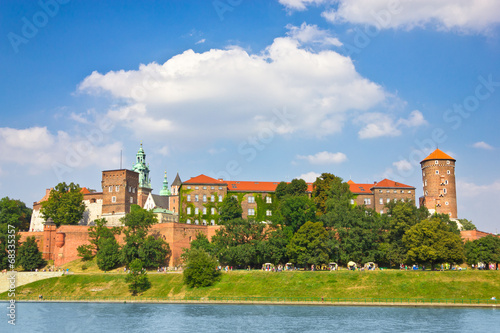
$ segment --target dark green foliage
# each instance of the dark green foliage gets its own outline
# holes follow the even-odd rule
[[[464,260],[464,248],[460,235],[455,233],[451,230],[450,225],[438,217],[433,217],[430,219],[424,220],[415,225],[407,231],[403,237],[403,243],[407,250],[407,255],[406,262],[412,264],[412,263],[423,264],[430,264],[432,268],[435,264],[446,263],[454,263],[461,264]]]
[[[71,182],[68,186],[65,182],[58,184],[50,193],[49,200],[42,202],[41,213],[44,219],[52,218],[57,227],[61,225],[73,225],[78,224],[80,220],[82,220],[85,209],[85,206],[83,202],[83,195],[80,186]]]
[[[316,217],[316,207],[313,201],[304,195],[305,196],[287,196],[282,199],[279,206],[282,219],[281,224],[290,228],[292,232],[296,232],[302,225],[308,221],[315,221]]]
[[[473,241],[467,241],[465,244],[465,253],[468,265],[477,265],[480,261],[486,264],[491,263],[500,263],[500,238],[492,235],[487,236]]]
[[[337,177],[330,173],[322,173],[320,177],[319,176],[313,184],[312,196],[316,205],[317,211],[317,215],[320,216],[326,213],[327,209],[326,203],[330,189],[330,185]]]
[[[119,266],[120,262],[120,251],[119,246],[115,238],[113,236],[108,238],[101,238],[99,242],[99,250],[96,256],[97,261],[97,265],[100,269],[104,271],[108,271],[113,269]]]
[[[293,235],[289,229],[282,230],[278,229],[268,233],[267,238],[258,243],[257,248],[258,263],[272,263],[276,265],[280,264],[284,264],[288,261],[288,257],[287,246],[290,239]]]
[[[84,244],[86,245],[81,245],[77,247],[77,252],[79,257],[80,256],[81,257],[83,261],[88,261],[93,259],[94,257],[93,246],[89,244]]]
[[[127,265],[135,259],[141,259],[140,249],[147,238],[149,229],[153,224],[157,223],[157,217],[150,211],[143,209],[136,205],[134,205],[130,213],[127,214],[122,220],[125,226],[124,230],[125,238],[124,237],[125,244],[122,249],[122,262]]]
[[[169,244],[158,235],[154,236],[150,234],[145,240],[142,245],[139,249],[139,258],[143,263],[144,268],[153,268],[162,267],[168,264],[171,253],[170,249]]]
[[[256,255],[256,246],[264,237],[263,231],[265,224],[255,222],[243,219],[234,219],[224,223],[223,227],[216,231],[216,233],[212,240],[218,254],[219,260],[221,264],[226,265],[245,267],[258,264]]]
[[[94,221],[94,226],[89,227],[89,240],[93,248],[94,253],[98,253],[100,248],[99,245],[101,239],[108,238],[114,238],[115,235],[119,235],[121,232],[121,227],[114,227],[110,228],[106,226],[107,221],[103,218]]]
[[[206,252],[211,255],[215,255],[215,248],[213,244],[209,241],[206,235],[200,232],[196,235],[196,239],[191,242],[190,245],[190,249],[195,249],[202,250]]]
[[[477,230],[476,226],[470,221],[468,219],[462,218],[464,219],[458,219],[458,220],[462,226],[462,229],[460,230]]]
[[[275,194],[278,199],[280,199],[287,195],[287,191],[288,185],[286,182],[282,181],[277,186],[275,190]]]
[[[28,237],[24,243],[19,246],[17,253],[17,259],[16,264],[20,265],[26,271],[31,271],[46,265],[46,261],[42,258],[42,254],[39,250],[35,240],[35,236],[31,237]]]
[[[129,283],[129,290],[135,297],[137,294],[145,291],[151,287],[151,284],[147,277],[146,271],[143,267],[143,262],[139,259],[135,259],[130,262],[129,267],[129,272],[126,277],[126,282]]]
[[[237,198],[230,195],[226,195],[223,200],[220,204],[218,208],[220,219],[220,224],[230,220],[240,218],[242,217],[242,208]]]
[[[286,194],[292,196],[301,196],[306,195],[306,192],[308,188],[307,183],[302,179],[293,179],[287,186],[286,190]]]
[[[321,222],[314,223],[309,221],[304,224],[295,234],[290,241],[287,247],[289,257],[291,262],[296,263],[299,265],[304,266],[314,264],[314,265],[327,264],[329,260],[330,249],[328,247],[328,233]]]
[[[187,252],[185,267],[183,274],[183,281],[189,288],[206,287],[213,285],[216,282],[220,280],[221,274],[217,269],[218,264],[216,259],[206,252],[201,249],[193,248]]]

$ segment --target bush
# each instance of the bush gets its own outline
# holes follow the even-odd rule
[[[81,257],[83,261],[89,261],[93,259],[94,255],[92,249],[93,249],[92,245],[81,245],[77,247],[78,256],[80,256]]]
[[[129,289],[133,296],[136,296],[138,293],[143,292],[151,287],[151,284],[147,277],[145,269],[143,269],[143,265],[142,261],[138,259],[134,259],[129,266],[130,271],[126,278],[126,282],[129,283]]]
[[[185,265],[186,267],[183,273],[184,280],[184,284],[191,288],[212,286],[216,282],[220,280],[221,274],[217,269],[217,261],[211,255],[204,251],[199,249],[191,249],[187,254],[187,259]]]
[[[120,262],[120,251],[119,246],[117,242],[114,237],[109,238],[104,238],[100,239],[99,244],[99,250],[97,254],[97,264],[99,268],[104,271],[108,271],[118,266]]]
[[[28,237],[24,243],[19,247],[17,255],[18,257],[18,264],[22,266],[24,270],[28,271],[37,269],[46,265],[48,263],[42,258],[42,254],[39,250],[35,240],[35,236],[31,237]]]

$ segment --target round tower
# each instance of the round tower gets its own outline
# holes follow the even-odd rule
[[[432,213],[447,214],[452,218],[457,218],[456,184],[455,181],[455,159],[438,149],[437,149],[420,162],[422,171],[423,189],[424,195],[421,203]]]

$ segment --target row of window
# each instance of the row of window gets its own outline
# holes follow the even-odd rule
[[[451,173],[451,171],[449,170],[447,170],[447,174],[450,175]],[[435,170],[435,174],[439,174],[439,170]],[[426,175],[426,174],[424,171],[423,174],[424,178]]]
[[[403,194],[405,193],[405,190],[400,190],[400,193]],[[397,194],[398,192],[398,190],[393,190],[393,193]],[[390,190],[386,190],[386,193],[390,193],[392,191]],[[408,193],[410,194],[413,192],[410,190],[408,190]],[[383,193],[383,190],[379,190],[379,193]]]
[[[255,216],[255,209],[251,208],[249,209],[248,210],[248,216]],[[211,215],[215,215],[217,213],[216,209],[212,207],[210,211]],[[192,211],[190,206],[186,208],[186,212],[189,216],[190,215]],[[199,214],[199,209],[200,208],[196,207],[194,209],[194,214],[197,215]],[[272,211],[270,210],[266,210],[266,216],[272,216]],[[205,206],[202,210],[202,214],[205,215],[207,214],[207,209]]]
[[[249,208],[248,211],[248,216],[255,216],[255,209],[251,208]],[[266,210],[266,216],[272,216],[272,211],[270,210]]]
[[[207,220],[203,219],[202,222],[203,225],[207,225]],[[211,219],[213,220],[210,220],[210,224],[213,225],[215,225],[215,220]],[[194,224],[199,225],[199,220],[194,220]],[[187,219],[186,223],[189,224],[191,224],[191,219]]]
[[[255,203],[255,197],[253,196],[249,196],[248,199],[248,203]],[[266,196],[266,203],[270,204],[271,202],[272,204],[272,197],[270,196]],[[195,202],[199,202],[199,195],[197,194],[194,195],[194,200]],[[207,195],[203,195],[202,197],[202,201],[206,203],[208,198]],[[191,196],[189,193],[186,198],[187,202],[191,202]],[[222,195],[218,195],[218,202],[222,202],[223,198],[223,196]],[[215,202],[215,195],[211,195],[210,200],[211,202]],[[233,197],[237,198],[236,196]]]
[[[371,205],[371,198],[364,198],[364,205]],[[384,204],[384,202],[383,198],[380,198],[379,200],[379,204]],[[389,198],[387,198],[386,201],[386,203],[390,203],[391,199]],[[351,204],[353,204],[355,203],[354,199],[351,199]],[[398,199],[397,200],[396,198],[392,200],[396,203]],[[406,200],[403,198],[402,197],[401,202],[403,202]]]
[[[116,196],[112,196],[111,201],[112,203],[116,203]],[[132,204],[134,203],[133,198],[134,197],[130,197],[130,203]]]
[[[440,190],[440,195],[442,194],[444,194],[442,195],[447,194],[447,190],[448,189],[444,188],[443,187],[442,192]],[[427,196],[428,196],[428,192],[426,189],[425,194]]]
[[[113,188],[115,188],[115,192],[119,192],[120,188],[120,186],[119,185],[113,186],[112,185],[108,187],[108,191],[111,192],[113,192]],[[136,189],[137,188],[129,186],[128,188],[128,192],[131,193],[135,193]]]

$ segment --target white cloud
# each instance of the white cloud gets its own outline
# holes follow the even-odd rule
[[[495,148],[483,141],[479,141],[481,142],[477,142],[472,145],[475,148],[488,150],[492,150]]]
[[[308,5],[319,5],[327,2],[327,0],[279,0],[279,3],[283,5],[288,9],[291,10],[295,10],[302,11],[306,9]]]
[[[393,137],[400,136],[402,133],[401,128],[409,128],[422,126],[427,124],[427,122],[420,111],[414,110],[409,115],[408,119],[401,118],[396,121],[389,115],[381,113],[375,113],[365,114],[357,118],[356,123],[364,123],[365,125],[358,133],[360,138],[364,139],[371,138],[375,138],[384,136]]]
[[[90,165],[105,167],[119,164],[120,151],[122,147],[120,143],[112,143],[104,144],[103,132],[89,131],[87,136],[71,136],[67,132],[60,131],[55,134],[51,133],[46,127],[33,127],[25,129],[0,128],[0,163],[3,167],[16,168],[20,165],[28,167],[28,172],[32,174],[38,174],[51,168],[57,174],[84,168]]]
[[[412,170],[413,168],[413,166],[408,160],[404,159],[403,160],[397,161],[393,163],[393,164],[400,173],[406,172]]]
[[[107,94],[114,98],[114,102],[123,106],[110,110],[108,116],[119,124],[133,130],[137,139],[148,135],[163,139],[173,139],[182,134],[184,143],[191,141],[199,145],[201,139],[206,146],[220,138],[240,140],[260,132],[264,125],[276,129],[275,134],[285,134],[298,133],[310,136],[323,136],[339,132],[352,112],[358,114],[386,101],[388,95],[379,85],[364,78],[357,72],[350,58],[330,50],[314,51],[303,48],[300,41],[301,31],[318,29],[304,26],[290,36],[278,38],[262,52],[251,54],[238,47],[231,47],[225,50],[215,49],[201,53],[188,50],[171,58],[163,64],[152,63],[140,66],[138,70],[112,71],[105,74],[94,72],[83,80],[77,89],[81,92],[92,94]],[[292,117],[285,119],[275,114],[272,110],[285,108]]]
[[[383,0],[338,0],[338,8],[326,10],[322,15],[329,21],[335,23],[345,22],[375,26],[380,29],[403,29],[410,30],[416,28],[425,28],[429,27],[434,29],[448,31],[454,30],[462,32],[486,32],[500,23],[500,2],[496,0],[409,0],[402,1]]]
[[[288,35],[302,43],[309,43],[322,45],[327,46],[342,46],[342,43],[336,38],[331,36],[330,32],[326,30],[319,29],[316,25],[309,25],[304,22],[300,27],[294,26],[290,24],[287,25],[287,29],[289,29]]]
[[[500,194],[500,180],[496,180],[495,182],[485,185],[478,185],[472,182],[462,181],[464,180],[457,180],[457,193],[464,197],[471,198],[483,197],[487,192],[488,196],[498,198],[495,194]]]
[[[198,41],[194,44],[200,44],[205,43],[206,39],[202,39]]]
[[[309,163],[314,164],[338,164],[343,162],[347,160],[347,158],[345,154],[340,152],[334,153],[333,153],[325,151],[318,153],[314,155],[306,155],[308,156],[297,155],[297,159],[307,160]]]
[[[301,174],[298,178],[298,179],[302,179],[307,182],[310,183],[316,181],[316,178],[321,176],[321,174],[312,171],[304,174]]]
[[[224,148],[216,149],[218,148],[211,148],[207,150],[210,155],[214,155],[222,153],[226,151],[226,149]]]

